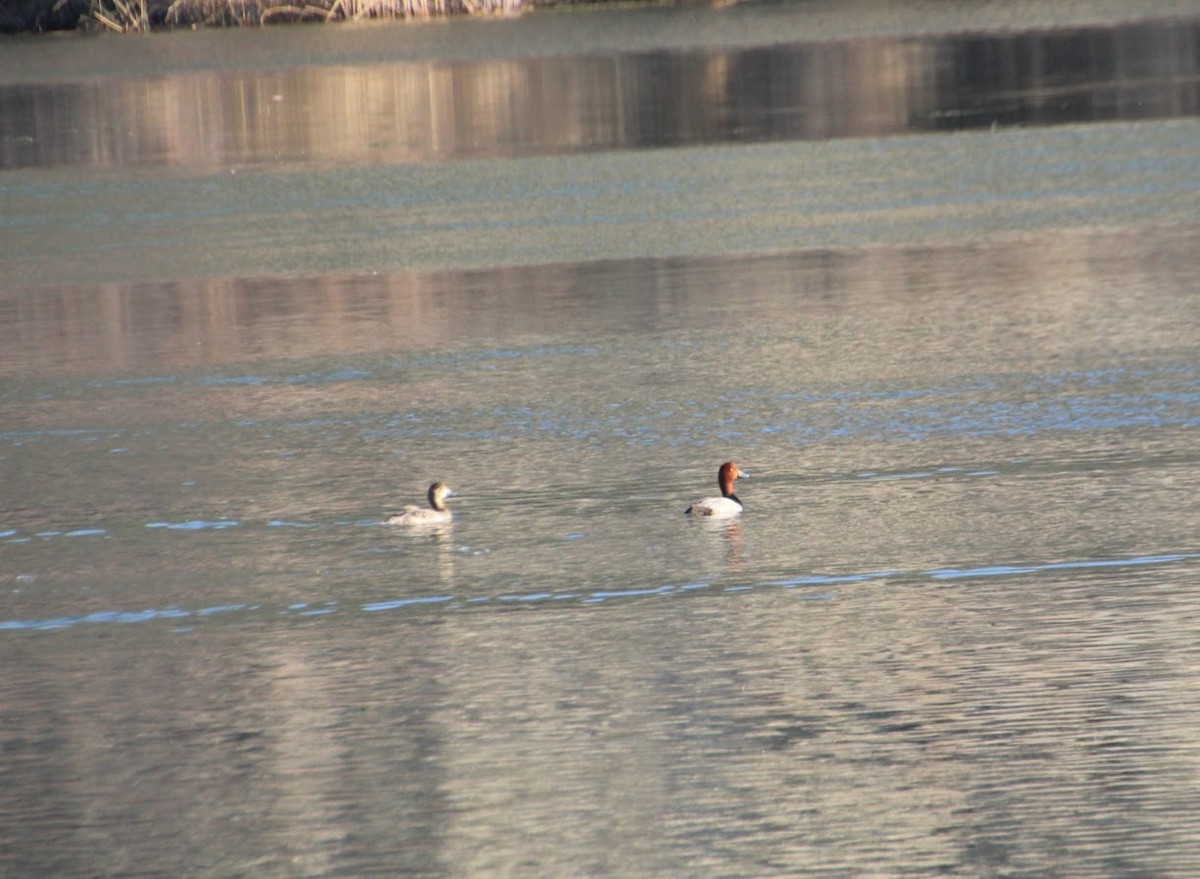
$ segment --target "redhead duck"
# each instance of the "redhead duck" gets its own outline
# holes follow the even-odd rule
[[[685,515],[722,518],[738,515],[743,511],[743,504],[733,491],[733,482],[739,478],[749,478],[750,474],[739,470],[737,464],[728,460],[720,466],[718,472],[718,482],[722,496],[705,498],[694,503],[685,510]]]
[[[386,525],[419,525],[449,523],[454,516],[444,503],[445,498],[457,496],[455,491],[439,480],[430,486],[427,493],[430,508],[423,508],[408,504],[403,512],[391,515],[384,520]]]

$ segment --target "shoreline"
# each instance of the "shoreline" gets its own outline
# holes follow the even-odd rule
[[[476,17],[512,16],[550,5],[578,5],[578,0],[404,0],[66,0],[15,0],[0,12],[0,33],[12,35],[81,32],[131,33],[282,24],[366,21],[370,20],[425,21],[461,16]],[[582,4],[595,5],[599,0],[582,0]],[[647,5],[657,5],[657,0],[645,0]]]
[[[0,38],[109,33],[159,33],[254,28],[269,25],[301,23],[417,23],[453,20],[500,21],[520,18],[533,11],[645,9],[730,12],[742,9],[771,9],[771,16],[788,24],[775,40],[822,39],[855,36],[890,36],[952,31],[1042,30],[1111,24],[1131,20],[1190,18],[1200,15],[1200,0],[1153,0],[1131,6],[1121,0],[1073,0],[1057,4],[1004,0],[964,0],[951,6],[935,2],[904,3],[893,0],[851,0],[847,3],[796,4],[781,0],[518,0],[10,0],[0,6]],[[737,41],[737,24],[719,40]],[[805,25],[795,34],[796,23]]]

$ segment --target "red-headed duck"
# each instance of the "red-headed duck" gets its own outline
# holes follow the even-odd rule
[[[728,460],[720,466],[718,472],[718,482],[721,492],[721,497],[708,497],[694,503],[685,510],[685,515],[723,518],[738,515],[743,511],[743,504],[733,491],[733,482],[739,478],[749,478],[750,474],[739,470],[737,464]]]
[[[385,520],[386,525],[422,525],[448,523],[452,521],[453,515],[444,503],[445,498],[457,496],[455,491],[439,480],[430,485],[427,494],[430,508],[424,508],[413,505],[407,505],[403,512],[388,516]]]

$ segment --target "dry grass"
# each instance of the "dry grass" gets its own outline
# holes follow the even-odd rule
[[[525,0],[335,0],[325,17],[329,20],[358,20],[370,18],[431,18],[459,14],[512,14],[527,6]]]
[[[535,0],[89,0],[85,19],[94,26],[120,33],[145,32],[156,26],[204,26],[257,25],[285,22],[314,21],[345,21],[371,19],[425,19],[462,14],[475,15],[497,15],[514,14],[532,6]]]
[[[90,0],[90,14],[93,20],[101,26],[113,31],[123,33],[148,31],[150,27],[148,0]]]

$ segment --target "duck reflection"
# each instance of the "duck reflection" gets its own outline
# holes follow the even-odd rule
[[[719,540],[723,549],[725,562],[729,569],[738,570],[743,566],[744,557],[743,522],[738,518],[726,518],[722,519],[692,519],[715,541]]]

